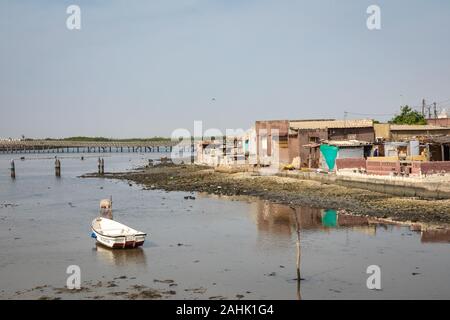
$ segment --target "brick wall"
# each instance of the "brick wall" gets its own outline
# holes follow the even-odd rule
[[[392,172],[395,172],[400,173],[400,163],[397,161],[393,162],[389,161],[377,161],[367,160],[366,165],[367,174],[378,175],[391,175]]]
[[[450,173],[450,161],[436,161],[434,162],[426,162],[420,163],[420,169],[422,174],[430,174],[444,172]]]
[[[450,118],[439,118],[437,119],[427,119],[427,124],[431,125],[447,127],[450,127]]]
[[[366,169],[366,160],[363,158],[345,158],[341,159],[336,159],[336,168],[337,170],[344,169]]]

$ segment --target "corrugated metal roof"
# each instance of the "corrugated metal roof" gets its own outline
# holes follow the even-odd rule
[[[407,131],[409,130],[414,131],[418,131],[437,130],[450,130],[450,128],[446,127],[437,126],[429,125],[398,125],[392,124],[390,127],[391,131]]]
[[[352,147],[361,146],[370,145],[371,143],[365,141],[353,140],[340,140],[338,141],[328,140],[323,142],[326,144],[341,147]]]
[[[290,128],[297,130],[300,129],[315,129],[338,128],[358,128],[373,127],[373,120],[365,119],[358,119],[356,120],[352,119],[350,120],[337,120],[327,121],[329,120],[321,121],[289,121]]]

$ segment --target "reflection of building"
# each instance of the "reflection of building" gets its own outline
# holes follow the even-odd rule
[[[254,209],[254,217],[259,231],[270,232],[269,233],[291,235],[296,229],[296,225],[294,211],[297,215],[300,228],[304,230],[327,230],[331,228],[336,228],[343,227],[355,229],[357,231],[368,234],[375,234],[375,225],[369,225],[368,219],[364,217],[340,214],[333,210],[325,210],[306,206],[298,207],[294,209],[286,205],[272,203],[261,201],[256,201],[253,203]]]
[[[292,214],[293,212],[289,206],[277,204],[266,202],[259,200],[257,200],[251,204],[253,208],[253,214],[258,230],[275,234],[280,234],[291,235],[292,230],[291,228],[294,224],[294,218]]]
[[[432,243],[435,242],[450,243],[450,229],[429,229],[427,230],[423,230],[421,233],[421,242],[428,242]]]

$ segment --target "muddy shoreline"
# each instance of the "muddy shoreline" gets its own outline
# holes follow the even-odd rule
[[[132,184],[142,185],[146,189],[158,189],[169,191],[201,192],[218,195],[235,196],[243,195],[257,197],[277,203],[296,206],[303,205],[340,210],[351,214],[366,215],[376,218],[390,219],[403,222],[407,221],[437,224],[442,225],[450,224],[450,200],[427,200],[394,196],[361,189],[344,187],[338,185],[326,184],[316,181],[274,176],[263,176],[249,172],[226,173],[202,166],[188,165],[161,164],[156,166],[143,168],[130,172],[106,173],[101,176],[97,174],[86,174],[80,177],[87,178],[93,177],[125,180]]]

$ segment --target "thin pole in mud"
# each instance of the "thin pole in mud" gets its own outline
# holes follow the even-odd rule
[[[100,176],[101,172],[101,159],[99,156],[98,161],[98,173]]]
[[[61,164],[59,159],[57,157],[55,160],[55,175],[56,177],[60,177],[61,175]]]
[[[194,137],[195,136],[191,135],[191,164],[193,164],[195,160],[194,153],[195,146],[194,145]]]
[[[297,279],[296,277],[297,283],[297,297],[300,301],[301,297],[300,284],[301,280],[301,270],[300,266],[301,262],[301,257],[300,236],[300,225],[296,208],[292,208],[294,214],[296,227],[297,241],[296,240],[297,250],[297,256],[296,265]]]
[[[11,168],[10,166],[11,172],[11,178],[14,179],[15,179],[16,176],[15,171],[15,164],[13,158],[11,161]]]
[[[101,173],[103,176],[104,172],[104,158],[102,158],[101,161]]]

